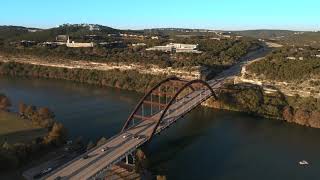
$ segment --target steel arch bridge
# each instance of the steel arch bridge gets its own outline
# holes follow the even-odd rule
[[[81,155],[62,165],[55,169],[43,178],[48,180],[65,179],[71,180],[88,179],[101,179],[101,176],[111,167],[130,155],[138,148],[151,141],[154,136],[188,113],[210,97],[218,98],[215,93],[221,89],[225,83],[232,79],[240,72],[242,67],[249,61],[265,55],[270,50],[264,46],[253,53],[249,53],[246,57],[241,58],[241,62],[233,66],[219,74],[213,79],[207,82],[200,80],[185,81],[176,77],[170,77],[160,82],[148,91],[139,102],[132,112],[119,133],[108,139],[106,143],[85,153],[85,158]],[[138,139],[136,135],[140,136]]]
[[[205,81],[198,79],[189,81],[183,80],[177,77],[170,77],[160,82],[150,89],[141,99],[130,115],[122,128],[121,132],[124,132],[138,124],[144,121],[148,121],[152,122],[156,124],[151,132],[146,136],[149,142],[153,136],[169,126],[176,121],[188,113],[204,101],[211,97],[217,100],[217,95],[210,85]],[[172,118],[167,118],[171,113],[176,113]],[[188,105],[190,106],[186,106],[189,101],[193,101],[195,102]],[[180,107],[180,110],[177,114],[177,111]]]
[[[220,88],[222,80],[217,80],[206,82],[200,79],[188,81],[175,77],[170,77],[153,86],[142,98],[132,112],[119,133],[109,139],[106,143],[87,152],[86,156],[90,158],[84,159],[80,156],[60,167],[56,170],[45,177],[45,179],[52,180],[58,178],[74,180],[83,179],[99,179],[109,168],[125,159],[127,164],[130,156],[132,157],[135,151],[140,147],[150,142],[155,135],[160,133],[181,118],[194,109],[203,102],[211,97],[217,98],[215,91]]]

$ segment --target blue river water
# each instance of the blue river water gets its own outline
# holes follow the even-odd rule
[[[147,148],[150,167],[155,174],[165,174],[169,180],[182,180],[186,179],[197,180],[232,180],[236,179],[255,180],[289,180],[320,179],[320,130],[287,123],[280,121],[255,117],[241,113],[209,109],[210,108],[199,107],[166,131],[153,139]],[[0,77],[0,92],[8,95],[12,102],[15,110],[20,101],[30,104],[49,107],[56,114],[56,119],[64,124],[68,130],[70,138],[82,137],[87,140],[95,140],[102,136],[110,137],[119,131],[133,108],[143,95],[139,93],[112,88],[100,87],[70,82],[54,80],[37,80]],[[309,162],[309,166],[302,166],[297,163],[303,159]]]

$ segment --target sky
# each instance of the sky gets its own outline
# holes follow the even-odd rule
[[[30,27],[48,28],[67,23],[81,23],[100,24],[116,28],[125,29],[137,29],[166,27],[187,28],[215,29],[228,30],[263,29],[279,29],[302,30],[320,30],[320,0],[156,0],[57,0],[2,0],[0,8],[0,25],[20,25]]]

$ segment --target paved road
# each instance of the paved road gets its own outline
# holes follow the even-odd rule
[[[78,180],[94,178],[97,175],[113,165],[142,145],[147,141],[147,137],[149,136],[156,125],[155,121],[147,121],[147,120],[138,124],[124,132],[117,134],[109,140],[106,144],[94,149],[87,153],[89,157],[85,159],[78,157],[66,164],[60,167],[50,174],[43,178],[50,180],[53,180],[60,176],[63,179]],[[198,90],[189,94],[182,99],[174,103],[164,117],[163,122],[157,129],[156,134],[168,127],[182,116],[204,101],[211,97],[211,92],[208,90]],[[259,55],[264,55],[266,48],[260,52],[253,53],[243,59],[243,63],[240,63],[223,72],[214,79],[207,82],[214,90],[218,90],[222,86],[226,79],[232,78],[235,75],[240,72],[241,68],[246,62],[255,58]],[[157,113],[152,117],[156,119],[161,116],[161,112]],[[134,135],[138,135],[142,138],[133,138]],[[107,149],[106,151],[102,151],[103,148]]]

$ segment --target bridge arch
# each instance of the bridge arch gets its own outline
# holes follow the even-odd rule
[[[147,137],[149,142],[156,133],[157,129],[172,105],[174,104],[174,102],[182,99],[186,97],[190,94],[200,89],[199,94],[197,94],[201,96],[204,89],[205,88],[211,92],[209,97],[207,93],[208,98],[213,96],[216,100],[217,98],[216,94],[210,85],[205,81],[198,79],[190,81],[183,80],[177,77],[170,77],[164,80],[163,80],[154,86],[143,96],[130,115],[122,128],[121,132],[123,132],[130,128],[130,126],[135,126],[135,120],[138,119],[142,121],[146,120],[150,120],[156,124],[152,130],[151,134]],[[146,115],[144,108],[146,104],[151,106],[151,113]],[[153,95],[157,96],[160,102],[154,102]],[[153,111],[153,105],[159,106],[158,111]],[[169,94],[168,87],[175,91]],[[188,90],[187,95],[183,96],[186,89]],[[165,103],[161,103],[161,98],[165,99]],[[167,101],[168,96],[172,98]],[[197,104],[198,106],[201,102]],[[188,110],[185,114],[189,112]],[[165,86],[165,88],[162,87]],[[163,90],[163,92],[160,91]]]
[[[152,132],[151,136],[150,136],[148,141],[151,141],[152,137],[155,135],[156,131],[164,117],[167,112],[172,104],[174,103],[177,98],[186,88],[190,87],[194,84],[200,83],[201,84],[209,89],[211,93],[211,97],[212,95],[216,101],[217,100],[217,96],[216,94],[210,85],[206,82],[202,80],[198,79],[190,81],[180,88],[175,95],[167,105],[163,111],[160,117],[157,122],[157,123]]]
[[[157,89],[162,85],[173,80],[175,80],[179,81],[180,79],[178,77],[172,76],[173,77],[169,77],[161,81],[150,89],[141,99],[134,109],[125,123],[121,131],[123,132],[128,126],[130,122],[133,118],[134,116],[141,107],[142,106],[144,101]]]

